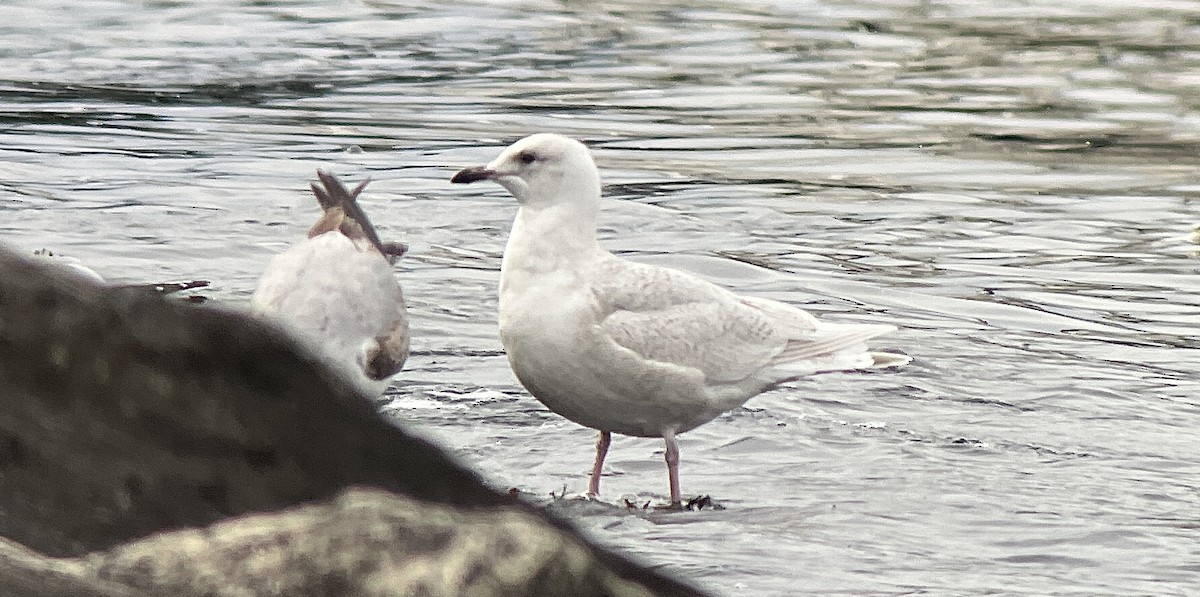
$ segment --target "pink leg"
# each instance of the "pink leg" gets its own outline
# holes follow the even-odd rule
[[[663,437],[665,441],[665,459],[668,469],[670,488],[670,493],[671,507],[676,508],[681,506],[681,493],[678,469],[679,455],[679,450],[673,430],[668,430],[663,432]]]
[[[602,468],[605,457],[611,442],[611,433],[607,431],[600,431],[596,444],[596,456],[589,480],[588,497],[594,497],[598,496]]]

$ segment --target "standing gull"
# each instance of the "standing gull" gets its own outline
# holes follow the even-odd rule
[[[536,134],[514,143],[488,165],[463,169],[451,179],[456,184],[490,179],[507,189],[520,204],[500,267],[499,333],[515,375],[528,391],[551,410],[579,424],[599,430],[595,462],[590,475],[588,495],[598,495],[602,465],[613,434],[664,438],[672,507],[681,503],[676,435],[695,428],[779,384],[815,373],[906,364],[907,356],[867,351],[864,340],[896,330],[890,325],[824,323],[798,308],[767,299],[740,296],[692,275],[675,270],[622,260],[598,246],[595,229],[601,194],[600,175],[585,145],[558,135]]]
[[[405,244],[382,242],[356,200],[368,181],[349,191],[331,174],[318,172],[321,186],[312,183],[311,188],[323,210],[323,215],[310,229],[306,239],[273,259],[262,277],[252,298],[253,310],[278,322],[338,366],[365,391],[377,395],[385,390],[392,376],[399,372],[409,352],[408,324],[403,296],[392,267],[393,262],[406,251]]]

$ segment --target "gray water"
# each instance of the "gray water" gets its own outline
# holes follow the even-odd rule
[[[214,301],[244,306],[268,258],[301,236],[318,211],[305,186],[319,166],[352,181],[373,177],[364,203],[384,238],[411,243],[398,273],[409,297],[415,352],[380,407],[456,452],[500,488],[514,487],[612,545],[724,595],[1182,595],[1200,592],[1200,430],[1198,246],[1189,240],[1200,197],[1200,5],[1193,1],[727,0],[505,2],[9,0],[0,10],[0,239],[24,252],[44,248],[79,258],[113,281],[211,280]],[[725,509],[680,513],[630,511],[620,503],[664,500],[666,478],[659,441],[616,437],[601,504],[582,501],[594,433],[555,417],[522,391],[509,372],[495,333],[497,268],[515,205],[499,187],[448,185],[458,167],[489,161],[506,143],[539,130],[573,135],[591,144],[606,179],[601,242],[628,257],[692,270],[740,292],[785,300],[837,321],[890,321],[903,329],[877,344],[915,357],[902,373],[824,375],[773,391],[681,438],[683,491],[713,496]]]

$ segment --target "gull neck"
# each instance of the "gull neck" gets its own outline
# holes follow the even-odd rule
[[[523,206],[519,208],[505,251],[503,269],[508,270],[513,263],[520,263],[520,269],[532,272],[551,271],[572,267],[581,261],[591,257],[598,248],[596,237],[596,211],[577,204],[558,204],[544,207]]]

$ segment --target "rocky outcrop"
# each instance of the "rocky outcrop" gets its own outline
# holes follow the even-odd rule
[[[590,543],[566,524],[483,485],[475,475],[431,445],[384,419],[351,385],[267,325],[235,313],[90,284],[0,250],[0,535],[11,541],[0,544],[0,593],[7,595],[407,595],[601,595],[696,594],[693,589]]]

